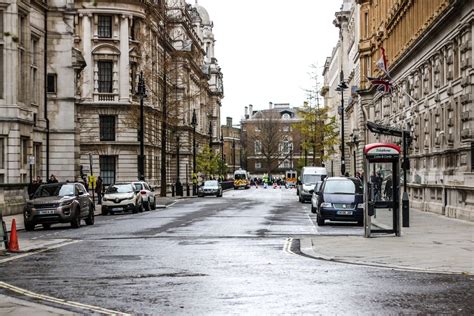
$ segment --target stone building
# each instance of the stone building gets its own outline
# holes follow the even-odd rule
[[[221,125],[222,137],[222,149],[223,159],[227,167],[228,175],[233,175],[234,171],[240,168],[244,169],[247,167],[244,163],[243,158],[243,150],[241,140],[241,128],[234,125],[231,117],[226,117],[226,125]]]
[[[183,0],[151,1],[85,1],[61,0],[53,1],[20,0],[16,1],[0,1],[0,206],[16,204],[19,212],[25,200],[24,188],[29,179],[31,162],[31,177],[42,176],[44,180],[52,173],[61,181],[76,180],[87,174],[101,175],[106,184],[137,179],[140,137],[139,110],[140,99],[137,94],[138,76],[143,71],[147,93],[144,104],[145,179],[155,185],[161,186],[161,176],[165,169],[167,185],[175,182],[179,172],[182,183],[191,178],[192,162],[192,112],[197,113],[196,131],[198,143],[218,143],[221,100],[223,96],[223,77],[214,52],[213,24],[206,10],[198,5],[190,5]],[[16,186],[13,193],[7,193],[2,183]],[[212,128],[212,134],[207,133],[209,124]],[[163,146],[167,154],[161,156]],[[176,151],[181,148],[179,159]]]
[[[207,142],[207,138],[219,139],[219,134],[216,122],[220,121],[220,100],[222,96],[222,75],[214,55],[213,26],[205,9],[200,6],[193,7],[184,1],[168,1],[166,10],[163,0],[154,4],[132,1],[99,1],[94,5],[76,1],[77,15],[77,33],[76,46],[83,54],[88,66],[82,72],[82,92],[79,107],[79,117],[81,121],[81,166],[88,166],[90,153],[94,162],[94,174],[100,174],[106,183],[137,179],[139,138],[137,140],[138,120],[137,74],[143,71],[148,93],[145,103],[145,179],[153,184],[161,186],[164,162],[167,176],[166,181],[169,185],[179,180],[183,182],[190,178],[192,167],[192,113],[196,112],[198,143]],[[166,145],[166,160],[162,158],[162,145]],[[213,126],[213,135],[208,134],[209,123]]]
[[[325,102],[325,106],[328,107],[330,116],[336,116],[339,127],[340,137],[341,141],[334,148],[336,153],[325,162],[330,175],[341,175],[341,145],[342,139],[341,126],[342,119],[344,119],[344,156],[345,172],[355,176],[355,172],[362,170],[362,162],[360,154],[362,146],[360,134],[361,112],[359,108],[357,94],[360,78],[359,55],[358,51],[359,35],[359,6],[355,5],[355,0],[344,0],[340,10],[335,15],[334,26],[339,28],[339,38],[336,45],[333,50],[331,56],[327,58],[323,69],[324,85],[321,92]],[[342,95],[338,87],[342,80],[347,87],[343,91]],[[342,102],[345,106],[341,109]],[[343,116],[341,111],[344,111]]]
[[[474,142],[473,87],[474,71],[472,65],[474,55],[472,46],[474,34],[474,1],[456,0],[408,1],[379,1],[357,0],[360,10],[360,36],[359,49],[361,73],[376,76],[383,75],[376,67],[381,47],[385,48],[389,73],[396,90],[391,94],[376,92],[363,75],[360,81],[360,104],[365,120],[412,131],[413,141],[408,153],[412,162],[408,178],[410,202],[412,207],[466,220],[474,220]],[[374,135],[363,128],[360,132],[365,142],[387,141],[396,142],[400,140]]]
[[[299,108],[295,107],[291,107],[289,103],[274,104],[270,101],[268,109],[258,110],[254,110],[252,105],[245,107],[245,115],[241,122],[242,137],[241,135],[242,147],[243,167],[253,175],[260,176],[270,171],[275,176],[284,176],[286,170],[297,169],[304,159],[307,162],[312,160],[312,153],[303,153],[301,147],[301,136],[298,130],[292,126],[302,120],[298,115]]]

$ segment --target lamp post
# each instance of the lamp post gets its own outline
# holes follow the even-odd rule
[[[180,150],[179,139],[180,141],[179,135],[176,136],[177,142],[176,150],[177,162],[176,160],[177,166],[177,177],[175,187],[176,185],[176,196],[183,196],[183,189],[182,185],[180,181],[180,163],[179,165],[180,157],[179,159],[180,154]]]
[[[143,72],[141,72],[139,78],[137,94],[140,98],[140,155],[138,165],[138,170],[139,180],[145,181],[145,173],[144,150],[144,98],[147,97],[146,92],[145,83],[143,75]]]
[[[236,159],[235,150],[235,139],[232,140],[233,157],[233,172],[235,172]]]
[[[340,109],[341,119],[341,175],[344,176],[345,172],[345,164],[344,143],[344,90],[348,88],[346,84],[343,79],[344,79],[343,71],[341,69],[340,76],[340,82],[337,88],[336,87],[336,91],[340,91],[341,95],[341,105],[339,111]]]
[[[193,195],[196,195],[197,176],[196,173],[196,129],[197,123],[196,112],[194,108],[193,110],[191,124],[193,127],[193,173],[192,177],[193,189]]]
[[[221,176],[224,177],[224,168],[225,164],[224,159],[224,141],[222,133],[222,130],[221,133],[220,139],[221,151],[221,172],[222,172]]]
[[[212,122],[210,119],[209,124],[209,132],[208,130],[209,136],[209,147],[212,152],[212,137],[213,133],[212,128]]]

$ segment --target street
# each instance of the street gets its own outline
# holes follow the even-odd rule
[[[300,204],[294,190],[253,188],[249,190],[226,191],[222,198],[208,197],[183,199],[165,209],[137,214],[122,214],[96,217],[95,225],[73,229],[66,225],[53,226],[50,230],[38,229],[32,232],[21,231],[22,235],[35,240],[71,239],[75,242],[43,252],[33,253],[15,260],[0,263],[2,273],[0,281],[39,294],[125,313],[162,315],[189,314],[197,315],[264,314],[474,314],[472,276],[452,274],[423,273],[363,266],[314,259],[302,254],[299,249],[299,242],[318,235],[363,235],[362,228],[350,225],[328,225],[320,228],[316,226],[309,204]],[[82,314],[90,314],[91,310],[45,302],[40,303]],[[0,294],[19,296],[3,288]]]

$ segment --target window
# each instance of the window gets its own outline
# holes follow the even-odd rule
[[[115,116],[109,115],[101,115],[100,118],[100,140],[103,141],[115,141],[115,120],[116,122]]]
[[[38,79],[38,59],[39,59],[38,55],[39,39],[36,37],[32,36],[31,41],[31,61],[30,72],[31,80],[30,78],[31,89],[30,87],[31,95],[31,103],[36,104],[38,104],[38,98],[39,90],[38,85],[39,83],[37,79]]]
[[[262,165],[261,167],[261,162],[255,162],[255,169],[261,169]]]
[[[28,164],[28,144],[29,140],[26,138],[21,138],[21,167],[23,167]]]
[[[3,22],[3,11],[0,11],[0,98],[3,98],[4,75],[3,52],[4,54],[4,41],[3,37],[4,33]]]
[[[116,156],[100,156],[99,158],[100,170],[100,175],[103,181],[104,185],[110,185],[115,183],[116,171]]]
[[[282,168],[285,168],[286,169],[291,167],[290,164],[289,160],[284,160],[282,164]]]
[[[25,67],[28,65],[25,65],[26,61],[25,58],[26,54],[25,49],[26,49],[25,44],[26,17],[23,15],[19,15],[18,26],[18,77],[19,75],[18,84],[18,88],[17,92],[18,96],[18,101],[23,102],[25,101],[25,93],[28,88],[25,84],[25,79],[26,71]]]
[[[35,161],[34,170],[34,176],[41,176],[41,143],[37,143],[35,142],[33,146],[34,154],[33,152],[34,159],[35,157],[34,163]]]
[[[471,142],[471,171],[474,172],[474,142]],[[1,154],[0,157],[1,159]],[[0,145],[1,146],[1,142]],[[0,149],[1,151],[1,148]]]
[[[262,150],[261,152],[261,142],[257,140],[256,142],[255,140],[255,154],[261,154]]]
[[[98,36],[101,38],[111,38],[112,36],[112,17],[110,16],[106,16],[100,15],[98,18]]]
[[[55,74],[48,74],[47,77],[47,92],[50,93],[57,93],[57,75]]]
[[[113,64],[112,61],[99,61],[98,64],[98,80],[99,78],[98,87],[98,91],[101,93],[112,93],[112,68]]]
[[[5,169],[5,138],[0,138],[0,169]]]

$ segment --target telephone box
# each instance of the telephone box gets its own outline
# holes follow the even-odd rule
[[[371,237],[371,233],[388,234],[394,234],[400,237],[400,208],[399,204],[400,200],[399,194],[400,174],[399,169],[400,151],[400,147],[394,144],[389,144],[375,143],[364,146],[364,156],[365,160],[364,169],[364,199],[365,203],[364,212],[364,223],[365,237]]]

